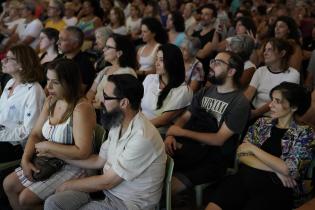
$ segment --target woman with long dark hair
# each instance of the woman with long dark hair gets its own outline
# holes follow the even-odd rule
[[[185,81],[185,68],[182,54],[179,48],[172,44],[165,44],[158,47],[156,62],[155,61],[156,74],[148,75],[143,82],[144,90],[144,96],[141,103],[142,111],[151,121],[156,127],[160,128],[160,133],[165,134],[167,128],[172,122],[190,103],[193,95],[191,90]]]

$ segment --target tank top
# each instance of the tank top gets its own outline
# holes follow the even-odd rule
[[[146,56],[142,56],[143,51],[146,47],[145,45],[141,50],[139,54],[139,62],[140,66],[139,70],[146,70],[152,68],[153,64],[154,66],[155,60],[156,52],[158,48],[160,45],[161,44],[156,44],[156,45],[150,54],[151,55]]]
[[[50,122],[50,115],[47,121],[44,124],[42,128],[42,134],[46,140],[47,139],[49,141],[56,142],[54,143],[66,144],[68,145],[73,144],[73,133],[72,118],[72,114],[67,120],[62,123],[54,125],[53,126]]]

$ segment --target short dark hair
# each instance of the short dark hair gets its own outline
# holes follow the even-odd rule
[[[240,86],[240,79],[243,73],[244,69],[244,62],[242,58],[237,54],[233,52],[229,51],[224,51],[219,53],[225,53],[229,55],[230,56],[229,61],[229,66],[230,68],[234,68],[236,71],[233,77],[233,81],[235,85]]]
[[[274,29],[278,21],[282,21],[283,22],[288,26],[289,32],[287,39],[292,39],[296,41],[296,43],[300,44],[300,35],[299,31],[298,26],[294,19],[288,16],[281,16],[276,19],[278,20],[276,20],[273,28]],[[274,31],[273,29],[272,33],[273,37],[274,37]]]
[[[183,17],[181,12],[177,11],[175,11],[171,13],[172,18],[174,27],[176,32],[184,32],[185,30],[185,21]]]
[[[114,94],[118,97],[122,98],[126,98],[129,100],[131,108],[136,111],[140,109],[141,101],[144,93],[144,89],[142,84],[138,79],[133,76],[129,74],[119,74],[115,75],[109,75],[108,77],[108,81],[114,83],[115,87],[113,91]]]
[[[56,52],[58,49],[58,45],[57,43],[59,39],[59,31],[53,28],[49,28],[49,27],[47,28],[43,28],[41,32],[47,36],[49,40],[54,40],[54,48]]]
[[[20,65],[22,69],[19,73],[21,78],[21,82],[24,83],[38,82],[42,81],[44,77],[43,72],[42,66],[40,64],[39,58],[34,49],[27,45],[21,44],[17,45],[14,45],[9,49],[16,58],[16,62]]]
[[[200,14],[203,9],[208,9],[212,10],[213,17],[217,17],[217,9],[215,5],[211,3],[204,5],[199,8],[198,11]]]
[[[75,26],[67,26],[65,30],[71,33],[73,37],[71,38],[74,40],[78,43],[79,46],[83,46],[82,45],[84,41],[84,37],[85,39],[83,31],[79,28]]]
[[[168,39],[168,35],[164,28],[163,27],[160,21],[153,17],[147,17],[143,19],[142,20],[141,25],[145,25],[151,32],[155,34],[155,36],[154,38],[158,43],[163,44],[167,43]]]
[[[272,93],[277,90],[281,92],[282,96],[289,102],[291,108],[292,107],[296,107],[297,109],[295,113],[300,116],[302,116],[309,108],[311,104],[311,93],[304,88],[300,85],[295,83],[289,82],[283,82],[273,88],[270,92],[270,98],[272,97]]]
[[[108,37],[114,39],[116,46],[116,50],[118,51],[122,51],[122,55],[118,58],[119,65],[122,67],[130,67],[134,69],[137,69],[138,65],[135,47],[131,40],[129,36],[122,35],[118,34],[113,34]]]
[[[61,85],[64,89],[64,96],[65,100],[69,103],[70,106],[73,110],[76,104],[82,96],[81,85],[81,76],[80,72],[79,67],[76,62],[70,59],[63,58],[59,58],[49,63],[47,69],[50,70],[54,71],[57,75],[58,80],[60,81]]]
[[[168,83],[165,87],[160,93],[157,103],[157,109],[161,108],[165,99],[172,88],[175,88],[180,86],[185,80],[185,69],[183,57],[181,50],[175,45],[173,44],[168,43],[163,45],[159,46],[158,51],[162,51],[163,55],[163,60],[164,68],[167,74],[169,79]]]

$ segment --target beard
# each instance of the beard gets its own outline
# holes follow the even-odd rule
[[[105,106],[104,106],[102,111],[101,112],[101,123],[104,128],[109,130],[112,128],[117,127],[121,124],[123,119],[124,119],[124,114],[120,108],[116,108],[109,112],[107,110]]]
[[[216,76],[215,75],[214,71],[210,69],[209,72],[207,79],[211,84],[216,85],[223,85],[225,83],[226,79],[226,75],[224,74],[223,74]]]

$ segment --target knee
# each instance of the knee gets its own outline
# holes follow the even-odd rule
[[[27,189],[24,190],[20,193],[18,198],[20,206],[27,207],[27,208],[31,208],[31,207],[42,203],[42,200],[35,195],[34,193]]]
[[[210,202],[206,208],[205,210],[222,210],[222,208],[216,204],[211,202]]]
[[[3,184],[3,188],[6,193],[6,194],[11,193],[18,193],[18,189],[17,189],[19,184],[18,183],[19,181],[15,173],[14,172],[10,174],[4,179]]]
[[[53,195],[49,197],[45,200],[44,207],[45,210],[55,210],[60,209],[60,205],[59,205],[55,195]]]

